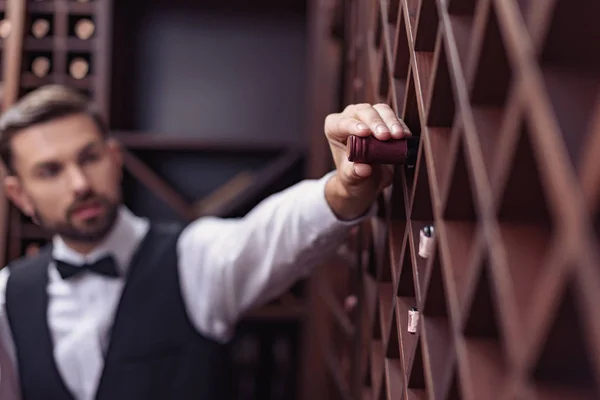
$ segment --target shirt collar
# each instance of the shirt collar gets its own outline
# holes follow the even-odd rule
[[[117,219],[114,226],[107,236],[93,251],[86,255],[84,255],[72,249],[57,234],[53,238],[53,248],[52,253],[54,258],[66,262],[76,265],[81,265],[87,263],[92,263],[100,258],[110,254],[114,257],[120,269],[125,272],[135,252],[148,230],[149,226],[148,220],[134,215],[126,206],[122,205],[118,210]]]

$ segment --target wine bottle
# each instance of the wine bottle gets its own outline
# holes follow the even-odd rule
[[[90,39],[93,35],[95,31],[95,26],[94,22],[90,19],[86,18],[80,18],[76,23],[74,29],[75,34],[78,38],[82,40],[86,40]]]
[[[5,39],[10,35],[12,28],[12,26],[11,22],[7,19],[3,19],[1,20],[0,21],[0,38]]]
[[[38,39],[45,38],[43,37],[47,36],[50,31],[50,23],[47,19],[43,18],[38,18],[33,21],[31,31],[33,36]]]
[[[82,57],[76,57],[71,60],[69,67],[69,72],[71,76],[75,79],[81,79],[85,78],[88,74],[89,70],[89,62]]]
[[[363,137],[352,135],[349,138],[346,146],[348,160],[353,162],[375,164],[395,164],[404,165],[409,168],[413,168],[416,164],[419,142],[419,137],[408,137],[400,139],[379,140],[374,136],[369,136]]]
[[[38,56],[33,59],[31,66],[31,70],[34,75],[41,78],[47,76],[50,70],[51,65],[50,58],[43,56]]]

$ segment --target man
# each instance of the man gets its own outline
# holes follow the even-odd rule
[[[266,199],[242,219],[202,218],[181,229],[156,225],[132,214],[121,202],[122,157],[118,146],[90,104],[76,92],[55,84],[37,90],[22,98],[0,118],[0,155],[8,173],[4,182],[6,194],[22,212],[54,235],[51,244],[34,256],[17,261],[0,271],[0,333],[3,345],[0,351],[2,399],[61,400],[223,399],[227,397],[227,354],[225,347],[241,314],[283,292],[338,246],[353,225],[370,215],[378,193],[391,182],[391,171],[383,167],[348,163],[343,146],[349,134],[374,135],[383,140],[409,134],[408,130],[387,105],[359,105],[347,107],[342,113],[329,115],[324,124],[337,169],[318,180],[306,180]]]

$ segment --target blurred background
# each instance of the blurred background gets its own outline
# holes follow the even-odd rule
[[[308,10],[317,5],[304,0],[216,1],[168,0],[115,1],[107,0],[0,0],[0,31],[2,50],[3,101],[6,108],[25,93],[48,83],[62,83],[77,87],[96,101],[109,122],[110,129],[122,142],[126,152],[125,202],[135,213],[160,221],[190,221],[203,215],[241,217],[264,198],[310,175],[318,178],[329,167],[327,157],[323,157],[323,166],[310,171],[308,151],[314,137],[321,144],[323,115],[311,127],[309,77],[310,27],[316,25]],[[305,282],[299,282],[289,293],[267,305],[251,312],[239,327],[234,350],[238,399],[297,399],[303,349],[303,323],[306,309]],[[48,240],[47,236],[14,208],[3,202],[2,222],[7,229],[1,243],[6,250],[2,265],[26,253],[33,253]]]

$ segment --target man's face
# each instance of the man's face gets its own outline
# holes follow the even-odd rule
[[[120,184],[122,169],[121,155],[116,143],[103,137],[91,118],[83,114],[79,114],[58,119],[33,126],[17,133],[12,140],[13,166],[16,174],[5,179],[6,193],[24,213],[30,216],[45,229],[62,236],[67,240],[86,242],[94,242],[102,239],[114,224],[121,199]]]

